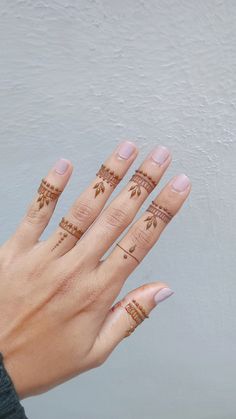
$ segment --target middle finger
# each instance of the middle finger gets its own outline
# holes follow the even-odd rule
[[[100,259],[119,236],[131,222],[144,201],[160,180],[171,161],[171,156],[169,150],[162,146],[157,146],[147,157],[128,183],[120,193],[102,213],[81,241],[67,255],[72,261],[77,260],[82,251],[86,250],[86,258],[90,259],[91,263],[97,265]],[[94,242],[94,246],[90,245]]]

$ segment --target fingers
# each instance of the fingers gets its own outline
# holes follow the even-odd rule
[[[106,278],[111,282],[114,278],[118,287],[122,287],[124,281],[130,274],[134,270],[157,241],[166,226],[177,213],[190,193],[191,185],[189,179],[184,175],[179,175],[172,179],[161,192],[136,223],[132,225],[127,233],[117,245],[107,258],[98,268],[98,272],[101,278]],[[104,284],[105,287],[109,284]]]
[[[126,337],[130,336],[141,323],[148,318],[151,311],[163,301],[172,295],[173,291],[164,283],[156,282],[155,283],[147,284],[134,290],[127,294],[125,298],[115,304],[109,312],[107,316],[97,339],[93,348],[93,356],[98,359],[104,361],[117,345]]]
[[[87,256],[96,266],[100,259],[109,248],[115,240],[130,223],[135,216],[138,210],[147,197],[158,183],[169,165],[171,160],[170,152],[164,147],[159,146],[150,153],[140,167],[135,172],[131,179],[120,193],[102,213],[79,244],[71,252],[72,258],[77,259],[82,248],[86,249]],[[96,241],[96,247],[90,245]]]
[[[26,213],[19,225],[14,235],[14,239],[20,243],[21,248],[22,248],[34,245],[38,240],[48,223],[52,215],[59,197],[64,189],[73,171],[73,167],[70,161],[65,159],[60,159],[48,173],[46,177],[43,179],[38,187],[37,192],[29,207],[28,208]]]
[[[61,221],[59,226],[45,244],[46,246],[46,251],[52,252],[55,257],[61,256],[73,247],[91,225],[103,208],[106,202],[137,156],[138,150],[134,143],[129,141],[125,141],[118,146],[101,167],[94,180],[90,185],[76,200],[65,216]],[[89,246],[91,247],[91,242]]]

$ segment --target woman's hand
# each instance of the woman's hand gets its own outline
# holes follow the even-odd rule
[[[141,323],[156,304],[171,295],[171,291],[164,283],[153,283],[132,291],[119,303],[111,307],[131,272],[135,269],[158,239],[167,224],[180,208],[190,192],[190,182],[185,175],[178,176],[171,180],[154,200],[154,202],[129,229],[120,241],[103,260],[100,260],[116,241],[120,235],[131,223],[140,207],[159,181],[170,163],[171,157],[167,149],[160,146],[150,153],[132,179],[103,211],[104,205],[116,186],[123,177],[138,154],[136,146],[129,141],[119,145],[98,172],[95,179],[73,204],[54,233],[45,241],[38,241],[52,215],[59,196],[65,187],[72,173],[72,165],[69,161],[62,159],[48,173],[15,233],[0,249],[0,350],[3,354],[6,368],[11,377],[20,398],[42,392],[84,371],[102,364],[118,343]]]

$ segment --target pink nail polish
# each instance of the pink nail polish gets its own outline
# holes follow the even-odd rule
[[[54,167],[56,172],[57,173],[61,175],[65,174],[65,173],[67,170],[69,166],[69,162],[65,159],[61,158],[63,159],[58,160],[55,165]]]
[[[185,174],[182,174],[173,179],[172,186],[172,187],[175,191],[179,192],[183,192],[184,191],[188,188],[190,184],[190,180],[189,179]]]
[[[165,147],[163,146],[159,146],[153,150],[151,154],[151,157],[154,162],[160,165],[162,165],[168,158],[170,154],[169,150]]]
[[[173,292],[170,288],[163,288],[155,294],[154,299],[155,303],[157,304],[163,301],[168,298],[172,295],[174,294],[174,290]]]
[[[121,144],[120,145],[118,149],[118,153],[119,157],[126,160],[129,159],[134,152],[136,148],[134,144],[133,143],[129,141],[126,141]]]

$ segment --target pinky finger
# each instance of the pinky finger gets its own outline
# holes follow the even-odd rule
[[[51,218],[60,195],[62,193],[66,186],[72,173],[73,167],[70,161],[65,159],[60,159],[50,170],[45,178],[41,180],[41,182],[33,199],[28,207],[26,212],[13,236],[16,243],[23,249],[30,247],[36,244]]]
[[[174,293],[166,284],[159,282],[153,282],[155,283],[146,284],[130,292],[120,301],[115,304],[110,310],[107,316],[93,348],[95,358],[99,359],[104,361],[118,344],[126,337],[135,331],[136,327],[140,325],[145,319],[149,317],[150,312],[163,301],[169,297]]]

